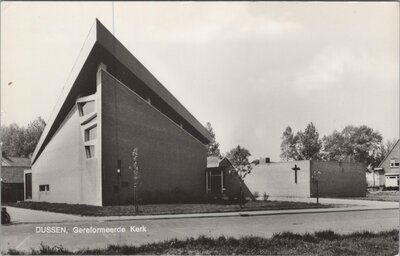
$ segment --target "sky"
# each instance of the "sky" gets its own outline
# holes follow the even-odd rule
[[[290,125],[294,131],[304,130],[308,123],[313,122],[321,137],[342,129],[347,125],[367,125],[380,132],[386,141],[399,137],[399,6],[397,2],[376,3],[324,2],[154,2],[60,2],[1,2],[1,123],[7,125],[14,122],[24,126],[39,116],[48,120],[88,33],[96,17],[111,31],[114,27],[114,34],[140,62],[203,124],[210,121],[223,153],[240,144],[251,151],[251,159],[270,157],[272,161],[279,161],[281,137],[285,128]]]

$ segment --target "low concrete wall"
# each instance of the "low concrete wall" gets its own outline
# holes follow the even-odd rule
[[[264,192],[270,196],[293,197],[310,197],[310,161],[294,161],[292,162],[268,163],[255,166],[250,173],[245,178],[245,183],[252,193],[257,192],[262,196]],[[295,182],[295,173],[292,169],[296,164],[300,169],[297,173],[297,185]]]
[[[319,190],[319,195],[322,197],[366,197],[366,180],[365,165],[361,163],[340,162],[332,161],[311,161],[311,173],[317,170],[321,171],[318,184]],[[316,184],[310,180],[311,192],[311,197],[316,197]]]

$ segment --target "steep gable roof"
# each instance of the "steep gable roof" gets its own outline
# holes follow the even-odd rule
[[[11,157],[7,156],[3,151],[3,154],[1,160],[1,166],[16,166],[25,167],[29,167],[31,166],[31,162],[30,158],[20,157]]]
[[[8,166],[4,166],[2,167],[1,168],[1,181],[5,183],[23,183],[24,181],[24,170],[28,169],[23,167]]]
[[[166,109],[171,112],[175,113],[185,124],[182,126],[195,136],[202,143],[207,144],[210,140],[210,135],[206,128],[159,82],[104,26],[96,19],[95,23],[92,27],[83,46],[67,81],[41,137],[35,150],[32,157],[32,164],[34,163],[52,137],[56,132],[62,122],[75,102],[77,96],[83,92],[92,90],[88,87],[94,83],[95,75],[93,77],[86,75],[89,73],[96,74],[97,67],[102,62],[115,72],[122,76],[126,76],[127,81],[132,80],[134,78],[143,83],[146,90],[155,94]]]
[[[400,139],[399,139],[390,151],[380,163],[378,166],[378,168],[382,167],[383,164],[386,160],[391,154],[394,149],[399,146],[400,146],[399,141],[400,143]]]

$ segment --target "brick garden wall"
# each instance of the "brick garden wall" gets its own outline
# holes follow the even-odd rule
[[[320,170],[321,174],[319,180],[319,195],[322,197],[366,197],[366,180],[365,165],[360,163],[341,162],[331,161],[311,161],[311,173],[315,170]],[[310,180],[311,193],[311,197],[316,197],[316,184]]]

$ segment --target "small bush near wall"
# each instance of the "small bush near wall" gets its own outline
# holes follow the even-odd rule
[[[259,192],[255,191],[253,194],[253,201],[256,201],[259,197],[260,196]]]
[[[383,189],[383,191],[395,191],[399,190],[399,187],[388,187],[384,186]]]

